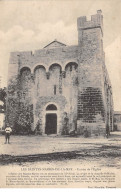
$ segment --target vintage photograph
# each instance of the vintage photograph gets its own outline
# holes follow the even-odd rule
[[[103,188],[121,188],[121,21],[121,0],[62,0],[22,0],[1,0],[0,3],[0,174],[0,188]]]

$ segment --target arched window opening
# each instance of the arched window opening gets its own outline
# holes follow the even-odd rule
[[[53,104],[51,104],[47,106],[46,110],[57,110],[57,107]]]

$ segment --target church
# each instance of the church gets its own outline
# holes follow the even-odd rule
[[[6,122],[10,124],[16,134],[30,134],[28,133],[43,135],[70,135],[74,133],[78,135],[93,136],[105,136],[107,127],[111,132],[113,129],[113,106],[112,89],[105,63],[105,54],[103,50],[103,18],[101,10],[98,10],[96,14],[91,16],[91,21],[86,20],[86,16],[82,16],[77,19],[78,41],[78,45],[69,46],[57,40],[55,40],[47,45],[43,48],[32,53],[31,51],[17,52],[11,52],[8,69],[8,81],[6,107]]]

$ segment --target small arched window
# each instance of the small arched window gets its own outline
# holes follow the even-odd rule
[[[57,110],[57,107],[53,104],[51,104],[47,106],[46,110]]]

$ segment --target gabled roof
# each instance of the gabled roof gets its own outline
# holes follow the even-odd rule
[[[43,48],[53,48],[66,46],[66,45],[60,42],[55,39],[55,40],[50,43]]]

